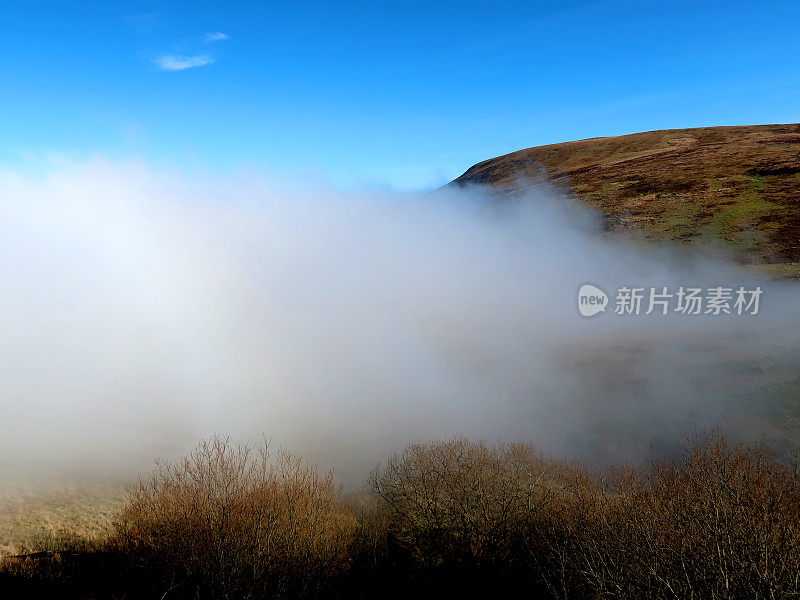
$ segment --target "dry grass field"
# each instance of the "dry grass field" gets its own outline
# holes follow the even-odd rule
[[[122,505],[125,486],[121,483],[80,482],[67,484],[61,483],[21,483],[13,484],[6,482],[0,490],[0,556],[53,550],[72,544],[81,545],[85,542],[101,537],[106,534],[112,518]]]

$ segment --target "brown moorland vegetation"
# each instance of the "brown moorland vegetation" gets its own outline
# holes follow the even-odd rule
[[[655,462],[648,467],[621,467],[599,471],[538,454],[530,444],[476,442],[463,438],[410,445],[374,469],[363,491],[344,497],[332,476],[283,451],[271,456],[266,447],[256,450],[219,437],[203,443],[193,454],[176,464],[162,463],[130,489],[124,507],[104,539],[55,551],[7,557],[0,564],[0,589],[19,595],[42,593],[65,598],[333,598],[481,597],[508,593],[522,585],[532,597],[552,598],[711,599],[793,598],[800,594],[800,475],[796,462],[780,460],[765,446],[731,445],[719,434],[690,439],[683,456]]]
[[[538,182],[547,181],[567,190],[572,197],[599,210],[609,231],[639,232],[645,240],[687,243],[714,243],[724,246],[739,262],[755,265],[761,270],[778,277],[800,277],[800,124],[787,124],[662,130],[612,137],[596,138],[529,148],[477,163],[454,181],[455,185],[488,184],[502,194],[515,194]]]

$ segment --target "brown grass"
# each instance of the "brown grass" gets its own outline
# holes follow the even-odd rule
[[[109,526],[122,504],[124,492],[124,483],[101,483],[93,481],[79,484],[47,483],[17,483],[12,485],[7,482],[0,493],[0,556],[26,553],[58,550],[70,546],[84,546],[107,535]]]

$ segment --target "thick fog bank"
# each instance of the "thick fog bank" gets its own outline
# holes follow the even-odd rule
[[[445,190],[431,195],[369,190],[354,192],[273,183],[258,175],[198,178],[131,163],[96,161],[55,165],[43,176],[29,177],[6,169],[0,176],[0,470],[24,473],[56,468],[124,471],[146,469],[155,455],[176,456],[213,431],[253,440],[265,433],[274,443],[297,450],[355,482],[388,451],[419,438],[460,434],[478,437],[533,440],[543,451],[600,460],[639,460],[675,444],[688,429],[722,425],[739,438],[768,437],[791,443],[800,385],[797,379],[800,339],[797,284],[762,280],[717,258],[690,257],[601,237],[592,214],[550,190],[533,191],[521,201],[497,205],[478,190]],[[617,287],[741,286],[763,288],[758,316],[614,315]],[[607,311],[589,319],[577,314],[577,290],[591,282],[611,295]]]

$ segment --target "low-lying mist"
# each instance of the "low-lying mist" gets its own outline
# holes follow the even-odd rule
[[[357,483],[383,454],[415,439],[462,434],[481,438],[532,441],[544,452],[599,460],[640,460],[679,443],[687,430],[719,426],[738,438],[768,437],[791,444],[799,412],[797,284],[759,279],[722,259],[603,238],[595,216],[553,189],[537,188],[518,200],[498,203],[487,191],[447,189],[431,194],[367,190],[346,192],[315,185],[276,183],[259,174],[199,177],[100,159],[82,163],[58,163],[36,177],[8,170],[0,174],[0,471],[10,475],[75,471],[127,473],[149,467],[154,456],[175,457],[212,432],[248,439],[264,436],[335,469],[342,480]],[[757,316],[614,316],[613,293],[620,286],[762,286],[761,309]],[[607,312],[587,320],[577,314],[576,290],[589,281],[613,296]]]

